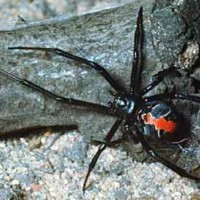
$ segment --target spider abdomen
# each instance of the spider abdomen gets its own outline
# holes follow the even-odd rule
[[[155,135],[156,133],[156,137],[160,138],[165,136],[170,137],[170,136],[174,137],[174,135],[177,131],[178,125],[178,120],[179,122],[177,115],[172,108],[168,105],[162,102],[158,101],[152,101],[154,102],[149,102],[143,105],[140,109],[138,113],[137,118],[138,123],[137,125],[141,132],[146,135],[149,136],[153,134]]]

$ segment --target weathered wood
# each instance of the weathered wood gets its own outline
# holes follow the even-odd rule
[[[112,88],[95,72],[88,67],[61,57],[38,52],[28,51],[6,50],[10,46],[34,46],[57,47],[70,52],[87,58],[95,61],[102,65],[114,76],[128,87],[131,67],[134,29],[138,10],[140,6],[144,5],[145,45],[145,60],[148,65],[144,73],[144,82],[150,81],[148,77],[160,70],[163,64],[168,64],[176,60],[176,56],[182,51],[184,46],[187,42],[190,35],[185,24],[181,17],[172,11],[172,6],[168,5],[163,8],[154,9],[151,18],[150,16],[153,5],[153,1],[146,1],[149,3],[136,3],[127,4],[123,6],[98,12],[70,18],[57,18],[40,22],[31,23],[28,25],[19,26],[12,30],[5,30],[0,32],[0,38],[1,68],[20,77],[25,78],[57,94],[68,97],[104,104],[113,100],[108,91]],[[79,124],[80,129],[87,133],[106,133],[114,119],[109,116],[108,117],[75,107],[59,103],[27,88],[1,75],[0,82],[1,86],[0,95],[0,132],[2,133],[27,127],[60,125],[67,124]]]
[[[0,31],[1,45],[1,68],[18,76],[32,81],[60,95],[105,104],[111,99],[108,91],[110,87],[94,70],[90,70],[88,67],[57,56],[47,56],[43,53],[37,52],[12,51],[6,49],[10,46],[36,46],[57,47],[96,61],[104,66],[113,74],[124,78],[129,76],[132,57],[133,39],[133,32],[138,9],[142,4],[130,4],[122,7],[65,19],[66,18],[48,20],[43,22],[38,22],[27,25],[17,27],[13,30],[5,31]],[[11,80],[4,78],[1,74],[0,85],[1,83],[0,114],[0,128],[2,132],[28,127],[61,124],[71,124],[77,123],[81,125],[83,122],[86,127],[87,132],[103,132],[101,131],[106,132],[106,124],[110,124],[112,119],[100,115],[90,113],[68,105],[63,105],[41,95]],[[150,11],[151,7],[144,9],[146,17]],[[130,81],[128,77],[124,82]]]

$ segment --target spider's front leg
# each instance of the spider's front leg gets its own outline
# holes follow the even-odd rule
[[[153,76],[153,80],[152,83],[151,83],[144,88],[139,91],[139,96],[142,96],[149,92],[151,90],[161,82],[162,82],[165,77],[171,75],[169,74],[176,73],[179,77],[180,75],[180,74],[176,69],[176,68],[172,66],[159,72]]]
[[[170,67],[159,72],[155,75],[152,77],[154,78],[152,83],[151,83],[146,87],[142,89],[140,88],[141,84],[141,76],[143,68],[143,43],[144,38],[143,21],[143,8],[141,7],[138,13],[137,24],[134,37],[134,41],[133,58],[131,75],[130,88],[130,89],[129,93],[135,96],[142,96],[148,92],[161,82],[164,78],[164,77],[169,75],[171,73],[176,71],[178,73],[175,68],[176,67],[170,66]]]
[[[137,24],[134,37],[134,43],[133,56],[132,69],[131,74],[130,89],[130,93],[133,95],[137,95],[141,85],[141,76],[143,65],[143,40],[144,36],[143,25],[143,8],[141,7],[138,13]]]
[[[168,99],[175,99],[179,100],[179,99],[183,100],[190,101],[197,103],[200,103],[200,96],[195,94],[185,94],[172,92],[170,93],[166,93],[158,94],[151,96],[145,98],[146,103],[147,102],[156,101],[162,101]]]
[[[15,47],[10,47],[7,49],[14,50],[16,49],[21,50],[26,50],[43,51],[53,53],[72,60],[85,64],[89,66],[93,69],[97,71],[117,92],[123,92],[124,90],[124,88],[108,73],[106,69],[97,63],[86,59],[72,54],[70,53],[57,48],[53,48],[37,47],[27,47],[17,46]]]

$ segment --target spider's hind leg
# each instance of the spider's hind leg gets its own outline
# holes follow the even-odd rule
[[[103,112],[108,114],[111,113],[110,108],[107,106],[90,102],[79,100],[71,98],[67,98],[56,94],[50,91],[45,89],[38,85],[28,80],[21,78],[18,77],[10,73],[9,73],[2,69],[0,69],[0,74],[4,75],[4,76],[14,80],[15,81],[20,83],[23,85],[41,93],[51,98],[64,104],[66,104],[83,107],[93,109],[91,110],[95,110],[99,112]]]
[[[182,168],[169,161],[158,154],[149,144],[146,140],[143,134],[139,131],[137,127],[135,125],[135,128],[138,139],[142,145],[147,154],[154,159],[178,174],[183,177],[200,182],[200,177],[196,176],[192,174],[191,174]]]
[[[87,181],[90,175],[90,174],[94,168],[101,154],[106,148],[107,147],[108,147],[112,138],[116,132],[122,122],[122,119],[117,119],[108,133],[105,138],[105,142],[99,146],[98,150],[97,151],[91,161],[89,165],[89,166],[83,185],[83,192],[85,192],[87,185]]]

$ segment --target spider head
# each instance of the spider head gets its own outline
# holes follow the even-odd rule
[[[135,107],[135,101],[131,98],[130,98],[123,94],[112,94],[114,95],[114,99],[113,102],[109,102],[109,104],[111,108],[113,111],[114,112],[125,115],[128,115],[132,113]]]

